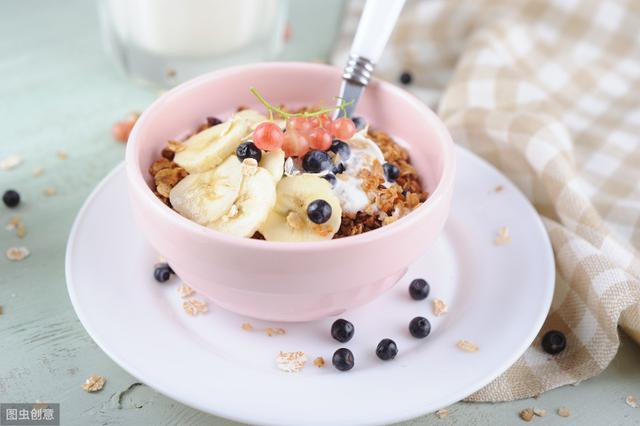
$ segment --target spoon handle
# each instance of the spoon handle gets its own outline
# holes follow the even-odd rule
[[[366,59],[374,65],[378,62],[386,45],[404,4],[406,0],[367,0],[360,20],[354,40],[351,47],[350,55],[360,57]]]

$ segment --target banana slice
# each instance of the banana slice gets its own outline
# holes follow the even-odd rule
[[[251,237],[264,222],[276,201],[276,190],[272,175],[266,170],[260,167],[254,166],[252,171],[243,173],[242,182],[239,196],[228,210],[226,214],[207,225],[211,228],[225,233],[243,237]]]
[[[308,174],[284,177],[277,185],[277,199],[276,204],[264,223],[259,229],[266,240],[294,242],[314,241],[331,239],[340,227],[342,212],[338,198],[334,195],[330,183],[319,176]],[[310,203],[318,199],[326,200],[332,208],[332,215],[326,223],[316,224],[310,221],[307,215],[307,208]]]
[[[259,164],[262,168],[266,169],[272,176],[275,183],[279,182],[282,177],[284,172],[285,154],[283,150],[280,149],[272,151],[267,151],[263,152],[262,158]]]
[[[192,136],[183,143],[183,149],[175,154],[174,162],[181,166],[191,174],[208,171],[213,169],[234,153],[237,147],[241,143],[242,139],[249,131],[249,125],[246,120],[240,119],[238,120],[230,120],[207,129]]]
[[[180,181],[169,193],[171,204],[176,211],[187,218],[205,226],[211,222],[218,219],[227,213],[240,193],[242,178],[242,165],[235,156],[231,156],[215,169],[200,173],[190,174]]]
[[[234,114],[231,120],[240,121],[244,121],[247,125],[250,131],[254,130],[256,126],[262,122],[269,120],[267,117],[254,110],[250,109],[245,109]]]

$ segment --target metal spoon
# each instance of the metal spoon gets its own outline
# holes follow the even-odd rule
[[[379,60],[397,20],[405,0],[367,0],[351,47],[349,59],[343,71],[339,102],[343,100],[352,103],[345,108],[348,117],[352,117],[361,94],[371,78],[375,65]],[[337,109],[336,118],[341,116],[343,112]]]

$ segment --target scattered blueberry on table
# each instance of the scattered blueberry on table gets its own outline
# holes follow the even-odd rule
[[[344,319],[337,319],[332,325],[331,330],[331,334],[334,339],[342,343],[348,342],[353,337],[354,333],[354,325],[350,322]]]
[[[396,357],[398,350],[396,343],[392,339],[386,338],[381,340],[377,346],[376,350],[376,354],[379,359],[384,360],[390,360]]]
[[[409,287],[409,293],[412,299],[417,300],[423,300],[427,298],[430,291],[430,287],[426,280],[420,278],[414,279],[411,283]]]
[[[398,179],[400,175],[400,171],[398,167],[394,164],[390,163],[387,163],[383,164],[383,169],[385,176],[389,182],[393,182]]]
[[[564,333],[555,330],[551,330],[544,335],[542,339],[542,347],[544,351],[552,355],[558,354],[563,351],[566,347],[566,338]]]
[[[351,150],[348,144],[338,139],[334,139],[331,144],[330,151],[340,156],[341,160],[348,160],[351,154]]]
[[[410,334],[414,337],[419,338],[424,338],[428,336],[431,330],[431,325],[429,321],[424,317],[418,316],[411,320],[409,327]]]
[[[241,144],[237,147],[236,152],[236,156],[241,162],[246,159],[250,158],[254,159],[259,162],[262,157],[262,152],[254,143],[249,141]]]
[[[3,194],[3,198],[2,198],[4,203],[7,207],[12,208],[16,207],[20,202],[20,196],[18,192],[14,190],[8,190]]]
[[[172,274],[174,273],[170,266],[166,263],[160,263],[155,266],[154,272],[154,276],[155,280],[161,283],[167,282],[171,277]]]
[[[331,169],[332,165],[331,159],[327,153],[323,151],[317,150],[312,150],[304,155],[302,165],[304,170],[311,173],[318,173],[327,170]]]
[[[402,84],[407,85],[411,84],[413,78],[411,73],[407,71],[403,71],[405,72],[402,72],[399,79]]]
[[[354,367],[354,358],[353,354],[349,349],[345,348],[341,348],[336,350],[332,358],[332,363],[335,368],[341,371],[348,371]]]
[[[326,223],[331,217],[332,213],[332,207],[327,201],[320,199],[312,201],[307,208],[307,214],[309,218],[313,223],[320,224]]]

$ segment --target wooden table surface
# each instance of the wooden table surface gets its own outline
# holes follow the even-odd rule
[[[189,425],[236,424],[193,409],[172,400],[143,385],[127,390],[137,380],[119,367],[100,350],[87,334],[75,315],[66,292],[64,270],[65,245],[72,222],[83,201],[104,175],[123,159],[124,146],[111,140],[110,125],[131,111],[141,110],[158,96],[157,91],[135,85],[117,71],[102,49],[94,1],[3,0],[0,5],[0,159],[12,154],[23,156],[25,162],[12,171],[0,171],[0,191],[15,187],[25,200],[18,209],[11,211],[0,205],[0,220],[3,225],[15,214],[22,216],[28,235],[21,241],[11,232],[0,230],[0,250],[21,244],[31,249],[31,256],[19,263],[0,257],[0,305],[4,308],[0,320],[0,402],[60,402],[64,425]],[[519,410],[533,405],[547,409],[546,417],[533,419],[536,423],[551,425],[613,425],[640,424],[640,409],[629,408],[624,401],[629,393],[640,397],[640,350],[635,343],[624,337],[618,356],[603,374],[589,381],[548,392],[537,399],[495,404],[458,403],[449,408],[449,417],[442,420],[431,414],[403,424],[408,425],[506,425],[523,423],[518,417]],[[81,389],[82,382],[92,373],[105,375],[108,383],[101,392],[90,394]],[[554,413],[559,406],[568,406],[572,412],[571,418],[561,418]],[[47,197],[42,193],[45,187],[56,187],[57,195]],[[44,173],[37,178],[31,174],[36,167],[44,167]],[[61,149],[69,155],[62,161],[56,154]]]

